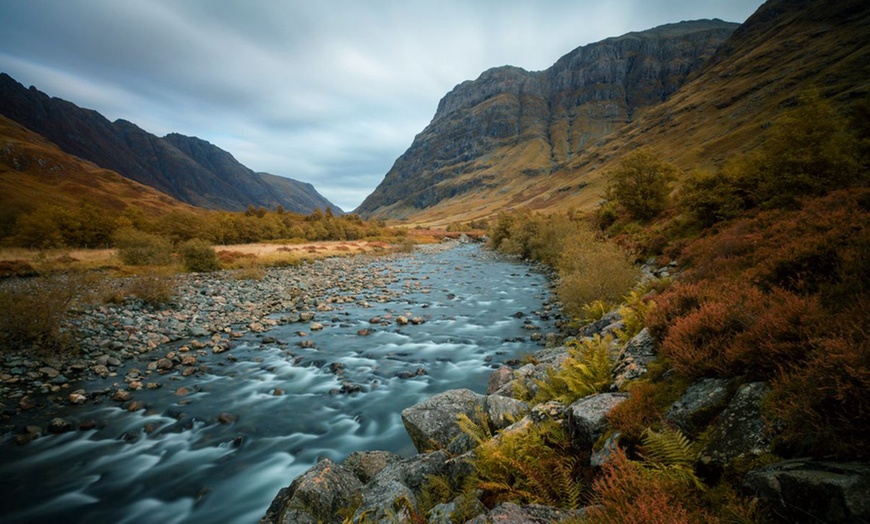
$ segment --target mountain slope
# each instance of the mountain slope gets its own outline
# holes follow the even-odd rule
[[[162,191],[184,202],[201,207],[234,211],[243,210],[249,205],[274,208],[280,205],[291,212],[308,213],[317,207],[323,207],[323,197],[309,201],[304,195],[283,196],[287,189],[277,190],[251,170],[238,162],[228,153],[200,139],[173,134],[160,138],[125,120],[111,122],[95,111],[81,108],[70,102],[50,97],[33,87],[27,89],[6,74],[0,74],[0,113],[54,142],[64,151],[90,161],[102,167],[116,171],[126,177]]]
[[[4,116],[0,116],[0,238],[9,234],[17,216],[32,211],[42,205],[58,205],[69,209],[83,201],[90,201],[98,204],[102,209],[119,212],[132,204],[149,214],[159,214],[174,211],[186,211],[192,208],[154,189],[61,151],[56,145]]]
[[[544,72],[530,72],[514,67],[501,67],[488,70],[477,79],[460,84],[443,98],[431,123],[415,139],[413,144],[395,163],[380,185],[356,211],[368,216],[397,218],[413,214],[474,190],[496,189],[510,195],[529,180],[556,171],[602,137],[635,118],[645,108],[662,101],[678,89],[690,74],[706,62],[738,25],[716,20],[673,24],[580,47],[563,57]]]

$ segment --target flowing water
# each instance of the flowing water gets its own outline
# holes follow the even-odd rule
[[[474,245],[400,258],[388,265],[373,263],[391,299],[382,303],[346,303],[316,317],[325,327],[306,336],[317,348],[297,348],[298,333],[306,324],[281,325],[262,335],[248,334],[227,353],[210,356],[208,372],[183,379],[175,373],[161,377],[163,388],[138,392],[148,407],[132,413],[111,402],[67,408],[77,420],[97,420],[97,429],[43,437],[21,447],[11,442],[0,443],[0,522],[110,522],[114,523],[255,522],[264,514],[274,495],[323,456],[339,461],[354,451],[380,449],[407,455],[415,452],[401,422],[400,411],[437,393],[460,387],[484,393],[490,372],[501,364],[537,349],[529,334],[552,328],[547,316],[536,315],[547,298],[546,277],[524,265],[494,257]],[[425,319],[422,325],[371,325],[372,317],[403,315]],[[361,329],[372,329],[370,336],[359,335]],[[220,413],[233,415],[220,424]],[[190,393],[180,395],[177,389],[183,386]]]

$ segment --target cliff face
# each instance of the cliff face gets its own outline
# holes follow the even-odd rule
[[[734,30],[737,24],[713,20],[672,24],[639,33],[631,33],[578,48],[563,57],[546,71],[530,72],[514,67],[501,67],[488,70],[477,79],[459,84],[441,100],[432,122],[417,136],[409,149],[399,158],[378,187],[356,211],[367,216],[402,217],[477,188],[510,188],[513,179],[546,175],[558,169],[599,139],[631,121],[639,111],[664,100],[681,86],[693,72],[699,69]]]
[[[48,139],[65,152],[90,161],[104,168],[113,170],[125,177],[157,189],[186,203],[206,208],[239,211],[250,205],[274,208],[280,205],[289,211],[308,214],[314,209],[330,206],[337,211],[341,211],[306,184],[296,183],[306,191],[296,194],[292,185],[272,183],[238,162],[231,154],[201,139],[175,134],[160,138],[125,120],[111,122],[97,112],[81,108],[70,102],[50,97],[33,87],[27,89],[6,74],[0,74],[0,113]]]

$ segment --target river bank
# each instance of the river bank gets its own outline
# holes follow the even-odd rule
[[[421,248],[416,254],[330,259],[295,267],[269,270],[261,281],[237,281],[228,273],[182,276],[179,297],[171,309],[101,306],[77,319],[85,334],[82,355],[60,364],[12,356],[3,360],[4,440],[0,447],[5,466],[0,474],[14,515],[48,522],[74,507],[83,518],[133,519],[139,522],[183,522],[223,515],[223,520],[250,522],[262,515],[277,490],[324,456],[338,461],[353,451],[386,447],[399,453],[414,453],[399,417],[401,410],[444,390],[463,386],[483,391],[491,370],[513,363],[543,343],[556,318],[548,303],[547,278],[533,269],[472,246],[454,242]]]

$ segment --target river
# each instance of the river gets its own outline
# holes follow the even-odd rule
[[[530,335],[552,331],[552,321],[542,311],[548,298],[547,277],[528,266],[492,255],[473,244],[397,258],[387,266],[373,261],[371,266],[383,288],[374,292],[384,301],[350,299],[316,315],[323,330],[311,330],[309,324],[282,324],[264,333],[248,333],[228,352],[208,356],[208,372],[182,378],[177,372],[158,377],[162,388],[140,391],[145,408],[130,412],[111,402],[68,407],[78,420],[97,420],[95,429],[45,436],[21,447],[7,439],[0,447],[1,522],[176,523],[213,522],[254,523],[263,515],[275,494],[323,456],[339,461],[354,451],[380,449],[407,455],[415,452],[401,422],[400,411],[437,393],[458,387],[484,393],[492,370],[539,348]],[[422,319],[424,323],[400,325],[394,321],[399,316]],[[303,339],[315,347],[298,347]],[[374,316],[388,322],[371,324]]]

